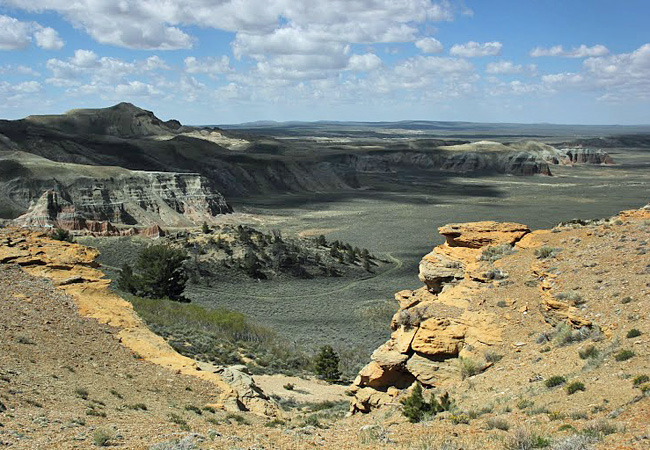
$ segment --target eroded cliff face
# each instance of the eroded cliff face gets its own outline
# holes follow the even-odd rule
[[[233,212],[224,197],[214,189],[208,180],[196,174],[135,171],[114,167],[100,167],[58,163],[31,155],[23,157],[23,152],[0,155],[0,164],[13,164],[15,170],[4,174],[0,181],[4,203],[10,203],[14,210],[24,212],[15,221],[18,225],[43,227],[56,226],[69,229],[88,229],[95,232],[108,231],[112,225],[153,226],[190,226],[213,221],[218,215]]]
[[[425,285],[419,289],[401,291],[394,295],[400,309],[391,320],[391,338],[372,354],[370,363],[361,370],[353,385],[352,412],[366,412],[385,404],[395,404],[403,390],[417,381],[427,388],[454,391],[459,396],[468,387],[466,379],[480,374],[481,392],[488,399],[493,389],[503,390],[511,396],[523,395],[526,385],[563,371],[575,370],[584,364],[570,345],[590,339],[605,352],[611,353],[625,340],[626,320],[636,321],[645,304],[638,303],[624,318],[620,307],[613,307],[619,296],[629,295],[626,305],[634,299],[650,299],[643,278],[650,268],[645,246],[649,235],[650,206],[640,210],[623,212],[613,218],[585,223],[565,223],[552,230],[531,231],[527,226],[515,223],[480,222],[447,225],[438,229],[447,241],[424,256],[419,265],[419,279]],[[606,367],[597,369],[587,364],[581,371],[596,371],[589,377],[616,378],[616,373]],[[618,394],[616,401],[624,404],[629,391]],[[548,402],[553,394],[542,390],[538,395]],[[507,389],[499,385],[506,377],[508,381]],[[542,360],[540,353],[549,352]],[[511,372],[501,372],[508,366]]]

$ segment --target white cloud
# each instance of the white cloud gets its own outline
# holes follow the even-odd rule
[[[604,45],[595,45],[590,47],[583,44],[578,47],[570,50],[565,50],[562,45],[553,46],[549,48],[537,47],[530,51],[530,56],[535,57],[556,56],[574,58],[597,57],[609,54],[609,50]]]
[[[203,73],[210,74],[221,74],[231,72],[233,70],[230,66],[230,59],[224,55],[219,58],[214,58],[210,57],[200,60],[192,56],[184,58],[185,72],[193,74]]]
[[[17,19],[4,15],[0,15],[0,50],[16,50],[26,48],[31,42],[32,25],[28,23],[19,21]]]
[[[150,84],[137,81],[130,81],[124,84],[120,84],[115,87],[115,94],[120,98],[144,97],[148,97],[158,95],[162,93],[160,91]]]
[[[34,37],[38,46],[44,49],[49,50],[61,50],[64,46],[64,41],[61,39],[56,30],[46,27],[37,30],[34,34]]]
[[[500,54],[503,46],[501,42],[492,42],[480,43],[472,41],[463,44],[454,44],[450,50],[450,54],[454,56],[465,57],[473,57],[496,56]]]
[[[384,42],[403,42],[416,39],[417,31],[415,24],[431,21],[452,20],[457,9],[447,0],[436,2],[428,0],[332,0],[328,1],[258,0],[187,0],[183,2],[152,0],[122,0],[118,2],[111,0],[31,0],[28,4],[22,0],[4,0],[4,3],[29,11],[49,10],[58,12],[74,25],[85,29],[97,42],[138,49],[168,49],[191,48],[194,39],[180,27],[193,25],[252,35],[269,36],[284,26],[294,28],[306,33],[321,33],[321,41],[344,41],[359,43]]]
[[[376,55],[372,53],[365,53],[367,54],[359,55],[355,54],[350,57],[348,64],[348,69],[354,71],[360,71],[367,72],[375,70],[381,67],[383,63],[381,59]]]
[[[424,38],[419,40],[415,42],[415,46],[423,52],[426,53],[439,53],[443,51],[443,46],[441,42],[434,38]]]
[[[64,45],[63,41],[55,30],[51,28],[42,26],[35,22],[24,22],[5,15],[0,15],[0,50],[17,50],[26,48],[31,44],[32,40],[36,40],[36,45],[47,50],[56,50],[61,49]]]
[[[503,74],[518,74],[527,73],[532,75],[536,73],[537,69],[537,66],[532,64],[524,66],[520,64],[516,64],[511,61],[507,61],[503,60],[487,64],[486,69],[486,73],[494,75]]]
[[[166,62],[157,56],[148,57],[144,60],[130,62],[115,58],[98,56],[95,52],[78,48],[71,57],[65,60],[55,59],[49,59],[46,64],[46,68],[51,72],[51,77],[46,80],[48,84],[62,87],[79,86],[83,84],[115,84],[125,80],[127,76],[131,75],[148,73],[167,68]]]

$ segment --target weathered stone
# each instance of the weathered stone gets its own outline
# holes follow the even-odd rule
[[[417,353],[410,357],[406,364],[407,370],[421,383],[428,386],[432,386],[443,381],[451,379],[459,379],[459,377],[457,365],[448,361],[435,361]]]
[[[462,347],[464,338],[468,327],[454,319],[433,317],[422,322],[411,344],[412,349],[427,356],[438,357],[452,357],[457,356]]]
[[[463,265],[457,261],[447,257],[434,251],[424,256],[419,265],[419,279],[426,284],[430,291],[436,293],[441,291],[444,284],[452,282],[463,278],[464,272]]]
[[[487,221],[476,222],[453,224],[449,224],[439,228],[440,235],[445,236],[447,245],[451,247],[460,247],[479,248],[492,245],[513,244],[519,240],[530,231],[528,226],[516,223]]]
[[[351,402],[350,411],[353,413],[359,412],[366,413],[370,412],[374,408],[376,408],[384,404],[391,402],[393,398],[390,394],[370,388],[362,388],[357,391]]]

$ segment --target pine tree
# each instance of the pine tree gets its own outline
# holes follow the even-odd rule
[[[321,347],[320,351],[315,360],[315,371],[318,376],[328,382],[334,382],[340,380],[341,374],[339,367],[340,360],[338,355],[329,344],[325,346]]]

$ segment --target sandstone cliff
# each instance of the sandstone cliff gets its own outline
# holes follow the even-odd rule
[[[212,187],[208,180],[196,174],[135,171],[114,167],[102,167],[60,163],[20,152],[0,152],[0,166],[12,168],[3,172],[0,177],[0,204],[10,205],[4,209],[23,214],[15,222],[24,226],[55,226],[71,229],[89,229],[93,231],[105,231],[109,224],[147,226],[157,225],[168,226],[189,226],[211,221],[220,214],[233,212],[224,197]]]
[[[603,358],[624,347],[627,328],[645,326],[636,311],[645,311],[650,298],[642,279],[648,270],[647,248],[649,232],[650,207],[636,211],[624,212],[613,218],[584,224],[574,223],[563,224],[552,230],[532,231],[524,225],[513,223],[482,222],[446,225],[438,230],[447,240],[424,257],[419,265],[419,278],[425,285],[420,289],[399,291],[395,296],[400,308],[391,320],[391,338],[373,353],[369,364],[361,370],[353,385],[352,412],[367,412],[384,404],[395,404],[404,390],[416,381],[436,392],[448,391],[464,398],[464,390],[471,387],[483,402],[494,401],[492,389],[505,390],[510,397],[539,395],[539,402],[553,402],[551,390],[526,388],[528,384],[543,381],[552,375],[593,380],[604,389],[602,393],[613,408],[626,404],[634,395],[633,385],[617,390],[603,388],[609,383],[616,383],[616,372],[592,361],[585,365],[571,345],[592,340],[591,351]],[[650,355],[636,347],[637,371],[649,361]],[[595,403],[598,396],[595,385],[584,401]],[[620,270],[610,266],[613,259]],[[628,308],[634,297],[637,305]],[[625,325],[625,319],[636,323]]]

